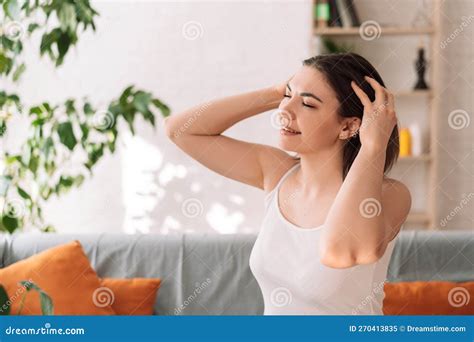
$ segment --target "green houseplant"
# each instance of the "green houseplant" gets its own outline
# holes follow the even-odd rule
[[[87,176],[91,176],[95,164],[107,153],[114,153],[119,133],[118,122],[122,120],[134,135],[134,121],[137,116],[142,116],[146,122],[154,126],[156,112],[168,117],[170,111],[169,107],[150,93],[130,85],[124,90],[104,108],[96,108],[87,98],[77,99],[70,98],[59,104],[44,102],[28,107],[24,106],[19,96],[0,88],[0,140],[8,131],[8,121],[17,114],[27,118],[29,122],[28,137],[22,146],[21,153],[11,153],[5,150],[0,150],[0,231],[13,232],[27,226],[34,227],[42,231],[54,231],[54,227],[45,222],[42,212],[42,206],[53,195],[59,196],[74,187],[79,187]],[[80,33],[89,29],[95,30],[94,19],[100,14],[90,6],[89,0],[27,0],[20,3],[16,0],[0,0],[3,16],[0,28],[0,79],[14,83],[20,81],[27,68],[22,58],[23,42],[27,39],[33,39],[35,35],[41,35],[41,41],[39,55],[50,58],[56,67],[60,67],[71,47],[78,43]],[[66,171],[68,166],[74,155],[83,155],[79,171]]]
[[[31,281],[21,281],[20,283],[24,291],[22,294],[20,306],[18,312],[13,314],[19,315],[21,314],[26,296],[31,290],[38,292],[40,300],[41,310],[43,315],[53,315],[54,311],[53,303],[50,297],[39,287]],[[11,309],[12,304],[11,300],[6,291],[4,287],[0,283],[0,315],[8,315],[12,314]]]

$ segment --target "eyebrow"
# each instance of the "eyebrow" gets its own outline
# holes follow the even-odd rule
[[[323,103],[323,102],[320,98],[315,95],[311,93],[305,92],[301,93],[300,92],[300,96],[305,97],[311,97],[320,102]],[[288,82],[287,87],[291,92],[292,90],[290,86]]]

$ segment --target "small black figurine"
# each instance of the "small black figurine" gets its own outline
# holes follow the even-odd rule
[[[424,49],[425,48],[421,47],[418,50],[418,58],[415,64],[416,72],[417,70],[418,79],[414,88],[415,89],[429,89],[429,88],[424,79],[424,77],[426,69],[428,63],[425,58],[424,55]]]

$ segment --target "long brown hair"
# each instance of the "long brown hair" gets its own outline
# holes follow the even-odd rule
[[[338,53],[324,54],[309,58],[303,61],[303,65],[315,68],[322,73],[337,95],[338,100],[340,104],[338,111],[338,115],[342,117],[357,117],[362,119],[364,108],[360,100],[352,89],[351,84],[352,80],[365,92],[372,102],[375,100],[375,91],[371,86],[364,78],[366,75],[373,78],[383,86],[385,85],[381,77],[374,67],[363,57],[355,53]],[[360,139],[358,133],[347,141],[343,150],[343,177],[345,178],[361,147]],[[388,172],[395,163],[398,158],[399,152],[399,139],[398,128],[396,124],[389,139],[386,150],[386,158],[384,168],[384,173]]]

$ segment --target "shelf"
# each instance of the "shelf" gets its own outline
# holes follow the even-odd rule
[[[432,159],[430,154],[423,154],[422,155],[416,156],[409,156],[399,157],[398,160],[399,162],[408,161],[429,161]]]
[[[430,34],[434,33],[434,29],[431,27],[422,27],[418,28],[410,27],[380,27],[381,35],[409,35],[426,34]],[[337,27],[317,28],[317,27],[313,29],[313,35],[321,35],[342,36],[359,35],[359,31],[360,27],[349,27],[345,28],[341,27]]]
[[[429,67],[427,77],[430,81],[430,89],[422,90],[414,90],[409,83],[404,86],[400,84],[398,89],[387,87],[393,93],[397,101],[426,106],[427,118],[427,139],[422,138],[425,144],[424,153],[418,156],[398,157],[398,163],[394,166],[401,171],[407,171],[411,169],[420,169],[426,179],[424,190],[418,189],[413,193],[414,197],[426,195],[426,203],[424,207],[410,213],[405,223],[406,229],[435,229],[437,217],[436,192],[427,190],[436,188],[437,172],[436,166],[438,158],[434,145],[438,141],[440,113],[439,114],[440,64],[440,56],[438,49],[437,42],[442,39],[441,34],[442,0],[433,0],[433,6],[430,17],[432,23],[427,23],[423,26],[414,26],[407,22],[402,22],[403,17],[398,18],[390,17],[391,23],[382,24],[378,22],[376,17],[373,21],[361,21],[361,26],[347,27],[317,27],[317,21],[313,19],[312,38],[312,43],[319,48],[324,48],[322,42],[316,42],[320,38],[329,38],[349,42],[354,45],[354,51],[362,51],[370,57],[371,54],[382,55],[386,46],[380,41],[367,50],[367,43],[373,42],[378,39],[404,39],[415,40],[422,38],[431,42],[425,47],[426,57],[429,61]],[[411,73],[413,67],[410,63],[409,69]],[[403,16],[405,12],[401,12],[399,16]]]
[[[432,93],[430,89],[426,90],[409,90],[395,91],[394,94],[397,97],[429,97],[433,94]]]

